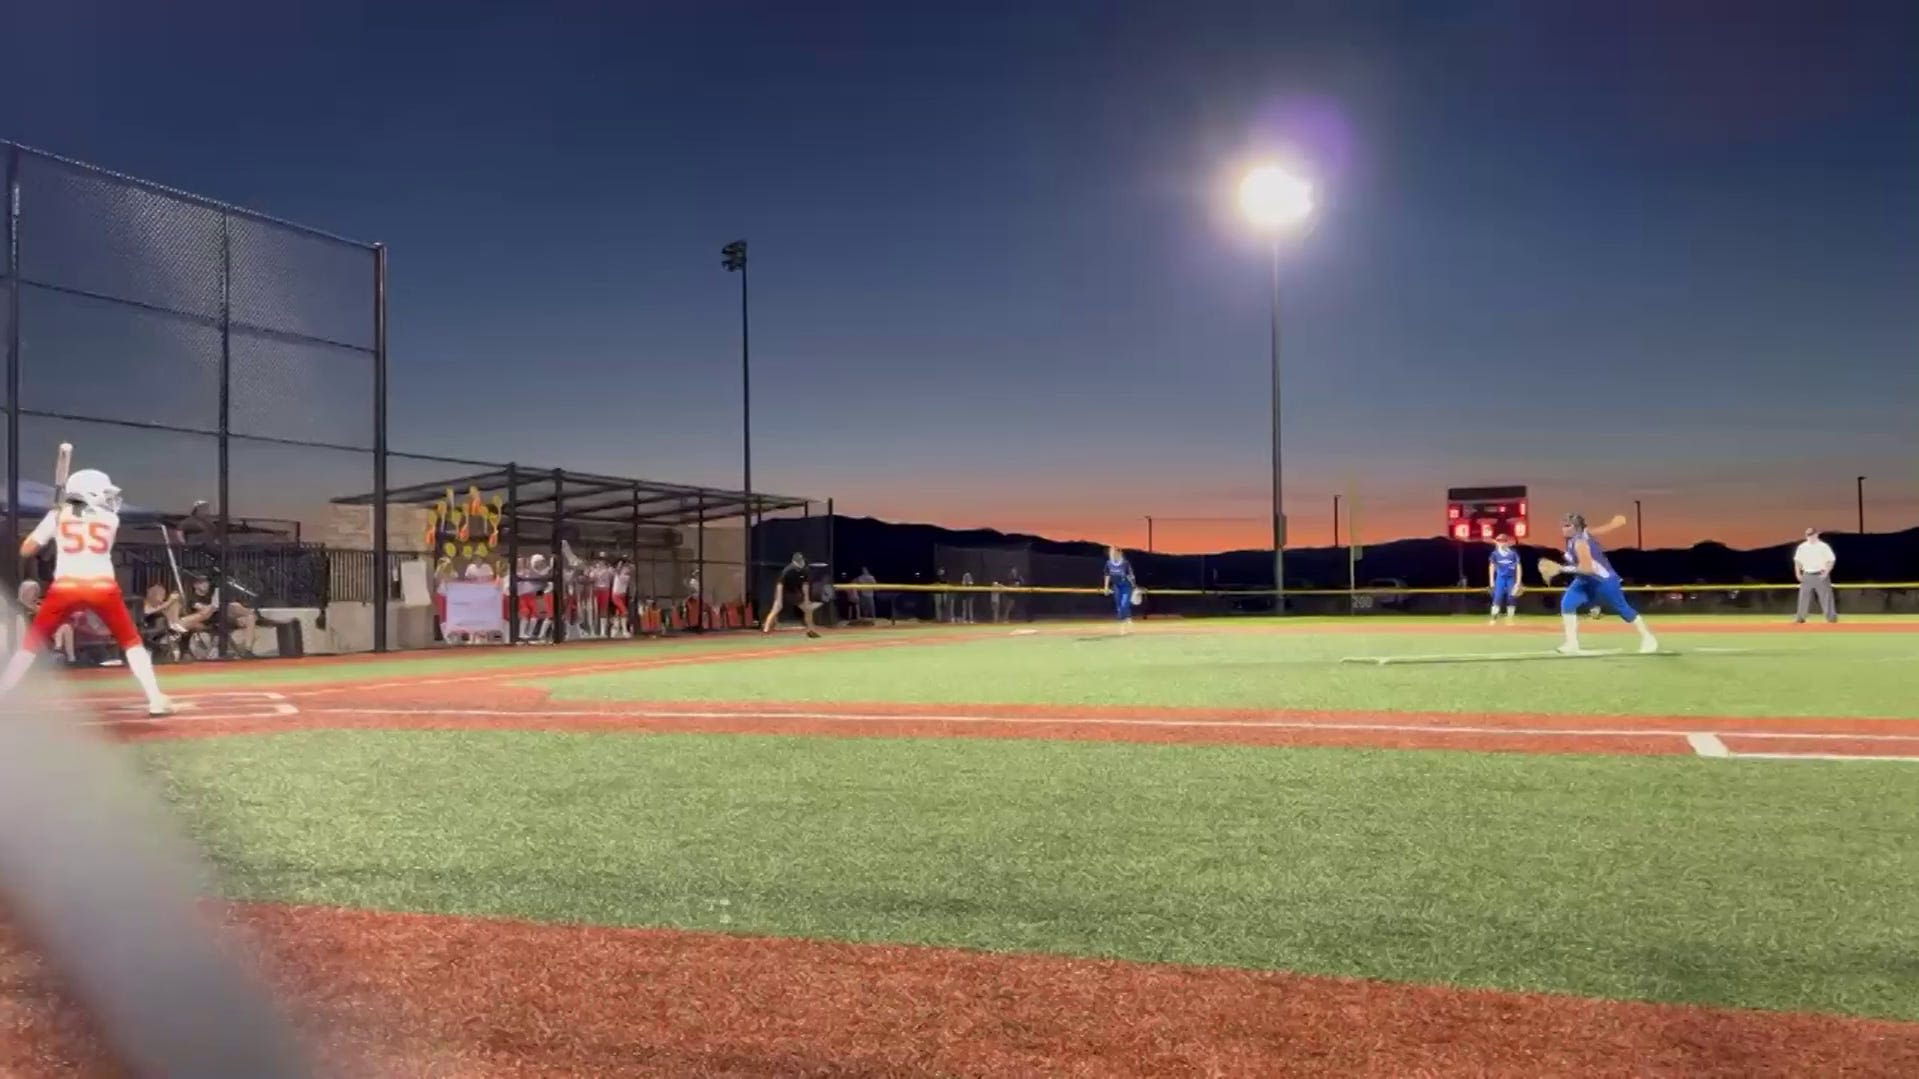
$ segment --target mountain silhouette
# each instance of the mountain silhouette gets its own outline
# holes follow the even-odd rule
[[[955,530],[927,524],[890,522],[868,517],[833,517],[833,578],[848,581],[865,567],[884,583],[931,583],[942,567],[953,584],[974,563],[993,559],[947,556],[954,565],[940,566],[942,549],[1021,553],[1025,584],[1049,586],[1095,585],[1106,548],[1096,543],[1063,541],[986,529]],[[1687,548],[1642,550],[1609,546],[1608,555],[1621,576],[1633,584],[1732,584],[1792,581],[1791,555],[1800,539],[1796,535],[1777,545],[1740,551],[1711,540]],[[1434,537],[1397,540],[1365,546],[1358,567],[1358,582],[1393,581],[1412,587],[1446,587],[1458,583],[1461,567],[1470,586],[1485,585],[1489,545]],[[1127,552],[1143,584],[1159,588],[1265,589],[1273,587],[1270,550],[1238,550],[1198,556]],[[1919,528],[1892,533],[1823,533],[1837,556],[1836,581],[1906,581],[1919,574]],[[1348,578],[1345,548],[1288,548],[1285,559],[1288,589],[1345,588]],[[809,521],[769,520],[762,524],[761,551],[803,549],[822,562],[820,518]],[[1537,583],[1532,565],[1540,555],[1557,556],[1557,549],[1523,545],[1528,582]],[[989,583],[975,570],[978,583]]]

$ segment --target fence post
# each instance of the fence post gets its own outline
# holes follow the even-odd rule
[[[564,516],[564,472],[555,468],[549,475],[553,488],[553,505],[550,535],[550,556],[552,569],[552,620],[553,642],[557,644],[565,642],[566,602],[572,595],[572,584],[562,542],[562,524]]]
[[[373,246],[374,262],[374,374],[373,401],[374,499],[371,522],[373,547],[378,576],[373,604],[373,650],[380,654],[389,650],[388,618],[392,570],[389,564],[387,441],[387,350],[386,249],[384,243]]]
[[[6,302],[8,311],[5,364],[7,433],[6,440],[6,546],[10,548],[19,542],[20,452],[20,307],[19,298],[20,148],[9,141],[6,146],[5,271],[7,286]],[[4,557],[4,580],[11,592],[21,569],[20,561],[13,553]],[[9,639],[13,632],[13,620],[8,618],[4,633]]]
[[[509,644],[519,644],[520,607],[519,588],[520,583],[519,564],[518,472],[516,463],[509,462],[506,467],[506,511],[507,547],[509,566],[509,590],[512,600],[508,621],[507,639]]]
[[[629,639],[645,636],[642,604],[638,595],[641,524],[640,523],[642,496],[640,485],[635,482],[632,494],[630,533],[630,552],[626,602],[627,606],[626,629]],[[649,599],[657,601],[657,563],[650,558],[648,562]],[[663,609],[660,614],[660,634],[665,635],[670,612]]]
[[[632,570],[629,577],[629,588],[636,587],[638,578],[638,562],[641,548],[640,541],[641,529],[640,522],[642,497],[640,486],[636,482],[632,494],[632,500],[630,538],[630,549]],[[630,595],[628,615],[630,630],[634,618],[637,614],[637,604]],[[653,574],[649,569],[649,580],[653,579]]]
[[[232,279],[230,229],[231,214],[223,211],[221,215],[221,260],[219,328],[220,336],[217,442],[218,551],[211,590],[217,618],[224,619],[226,608],[231,599],[227,585],[227,568],[230,557],[230,518],[231,308]],[[215,633],[217,655],[224,660],[230,653],[230,633]]]
[[[749,559],[757,553],[757,543],[762,535],[764,524],[764,507],[760,506],[757,511],[749,510]],[[757,578],[760,568],[756,562],[750,562],[749,567],[749,579],[754,583],[748,594],[747,604],[748,622],[752,625],[757,625],[759,620],[757,614],[757,598],[759,594],[757,587]]]
[[[696,547],[694,600],[696,604],[694,627],[700,632],[707,630],[706,607],[704,601],[704,590],[706,583],[705,554],[705,526],[706,520],[705,493],[703,489],[696,497]],[[677,592],[677,581],[673,590]]]
[[[826,542],[829,585],[834,588],[834,602],[828,606],[828,625],[837,625],[838,604],[839,596],[836,582],[837,568],[835,548],[835,516],[833,499],[829,498],[826,503]],[[856,607],[857,607],[857,593],[853,593]]]

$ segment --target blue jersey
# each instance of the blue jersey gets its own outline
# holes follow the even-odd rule
[[[1592,576],[1596,579],[1617,579],[1617,575],[1606,558],[1600,541],[1583,532],[1567,541],[1565,551],[1567,571],[1577,574],[1578,559],[1576,549],[1577,542],[1583,539],[1586,543],[1595,572]]]
[[[1105,573],[1108,584],[1112,587],[1131,586],[1133,579],[1133,573],[1129,561],[1122,559],[1117,561],[1109,560],[1105,563]]]
[[[1495,548],[1490,559],[1494,577],[1498,579],[1514,580],[1520,572],[1520,557],[1517,549],[1503,549]]]

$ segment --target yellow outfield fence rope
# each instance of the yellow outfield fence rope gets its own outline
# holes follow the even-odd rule
[[[1081,588],[985,585],[854,583],[833,583],[835,592],[911,593],[1098,596],[1105,593],[1098,587]],[[1349,596],[1482,595],[1489,592],[1489,586],[1472,587],[1416,588],[1286,589],[1287,596]],[[1765,591],[1797,591],[1798,583],[1757,583],[1751,584],[1627,585],[1623,591],[1644,593],[1659,592],[1718,593]],[[1140,585],[1138,589],[1149,596],[1218,597],[1271,597],[1277,593],[1275,589],[1222,589],[1218,590],[1163,588]],[[1919,582],[1834,583],[1830,586],[1836,590],[1919,590]],[[1526,586],[1527,593],[1562,593],[1563,586]]]

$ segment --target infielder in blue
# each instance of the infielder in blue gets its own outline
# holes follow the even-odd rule
[[[1516,614],[1515,598],[1523,594],[1520,556],[1510,535],[1502,534],[1495,537],[1495,545],[1489,559],[1489,580],[1491,584],[1492,602],[1491,623],[1496,623],[1503,605],[1508,624],[1512,623]]]
[[[1574,578],[1562,597],[1561,612],[1566,641],[1557,649],[1563,654],[1578,654],[1580,649],[1578,637],[1579,615],[1582,608],[1594,603],[1601,604],[1637,630],[1640,637],[1640,653],[1658,652],[1658,644],[1650,629],[1626,599],[1621,580],[1610,564],[1599,542],[1588,529],[1583,515],[1569,514],[1562,519],[1562,532],[1566,540],[1564,566],[1542,563],[1542,577],[1545,569],[1572,574]]]
[[[1117,547],[1110,547],[1104,569],[1104,579],[1102,591],[1113,598],[1121,635],[1129,633],[1136,582],[1131,564]]]

